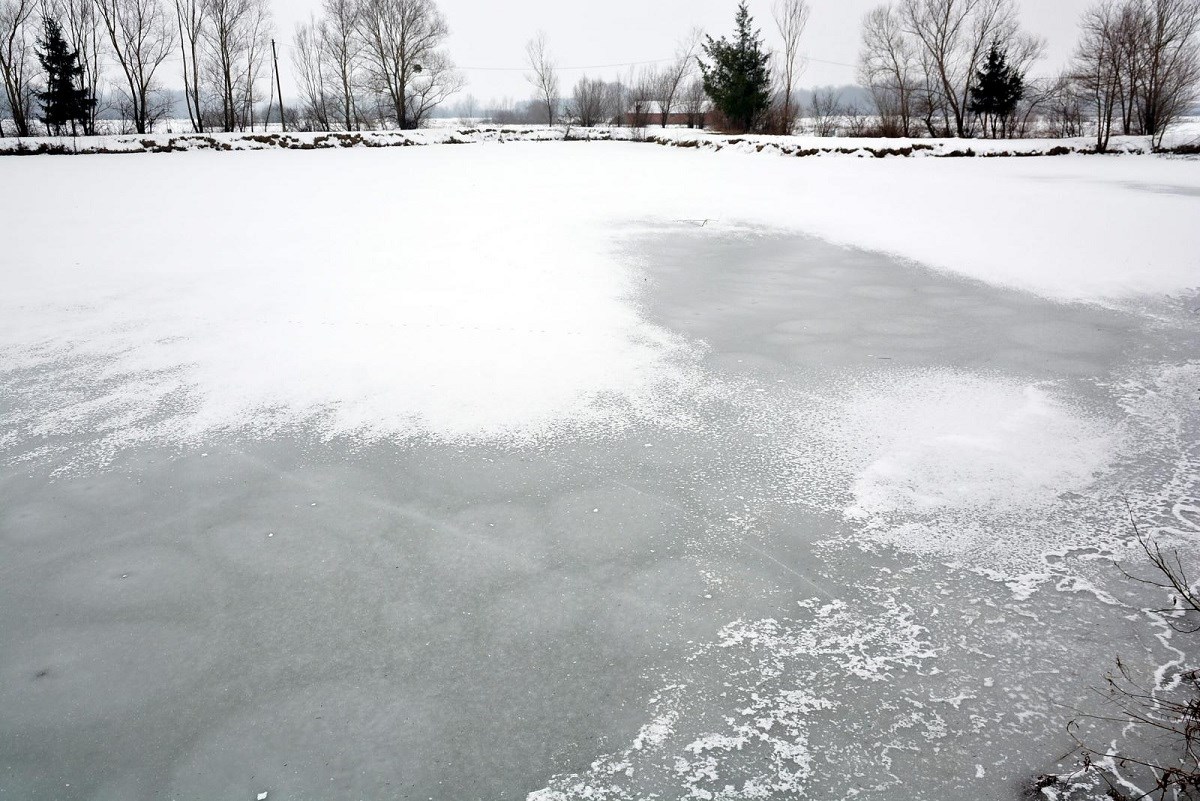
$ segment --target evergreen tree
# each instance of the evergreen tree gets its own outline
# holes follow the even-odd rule
[[[993,139],[1007,127],[1007,122],[1025,93],[1024,76],[1009,64],[1007,54],[996,41],[992,43],[985,65],[977,73],[971,89],[970,112],[980,117],[986,137],[990,123]]]
[[[78,62],[78,51],[70,49],[63,36],[60,24],[50,16],[44,16],[43,21],[43,35],[39,43],[38,58],[46,74],[46,90],[37,94],[43,110],[42,122],[54,135],[62,135],[69,124],[72,135],[77,134],[77,126],[82,126],[86,130],[91,108],[96,102],[82,86],[83,69]]]
[[[736,35],[732,43],[723,36],[719,41],[707,36],[703,49],[710,63],[701,60],[704,88],[718,110],[742,131],[748,131],[760,121],[770,104],[769,54],[764,50],[760,32],[755,30],[745,0],[739,3],[736,19]]]

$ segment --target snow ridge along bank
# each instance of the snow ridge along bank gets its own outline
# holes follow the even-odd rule
[[[443,144],[570,141],[635,141],[664,146],[797,157],[841,157],[864,158],[908,157],[950,158],[1059,156],[1077,154],[1097,154],[1091,138],[1006,140],[821,138],[808,136],[728,136],[711,132],[682,129],[660,129],[651,135],[645,129],[615,128],[594,129],[520,126],[335,133],[290,133],[268,132],[192,134],[164,133],[77,138],[65,137],[0,138],[0,155],[77,155],[186,152],[190,151],[301,150],[404,147]],[[1146,137],[1127,137],[1113,141],[1109,153],[1144,154],[1153,151]],[[1200,144],[1183,138],[1163,152],[1187,155],[1200,154]]]

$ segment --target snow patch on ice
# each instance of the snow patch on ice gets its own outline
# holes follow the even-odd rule
[[[905,378],[902,383],[869,388],[851,402],[852,427],[864,434],[862,447],[877,450],[874,458],[854,483],[855,504],[846,511],[852,518],[866,520],[890,517],[997,508],[1026,509],[1052,503],[1061,493],[1085,489],[1108,464],[1115,443],[1109,427],[1103,421],[1091,419],[1054,396],[1048,388],[980,375],[934,371]]]
[[[87,245],[31,232],[15,241],[0,307],[0,364],[14,408],[3,444],[39,459],[61,434],[74,440],[64,457],[86,467],[140,442],[187,444],[220,435],[259,436],[306,427],[327,438],[534,438],[554,432],[615,430],[634,417],[652,415],[657,390],[693,381],[687,369],[699,347],[647,322],[636,307],[642,280],[614,254],[611,225],[622,213],[615,205],[600,216],[582,215],[553,191],[507,202],[498,188],[526,178],[508,160],[490,164],[490,179],[473,173],[443,150],[440,157],[405,160],[403,190],[378,174],[401,164],[338,153],[308,163],[298,186],[287,154],[248,154],[209,161],[205,155],[161,162],[191,187],[171,215],[164,215],[161,197],[131,192],[126,203],[91,205],[64,226],[89,233]],[[221,195],[241,179],[246,157],[272,160],[252,165],[264,182],[281,184],[280,193],[252,210]],[[100,179],[115,162],[96,159],[42,163],[70,166],[80,180]],[[134,183],[158,174],[147,159],[125,176]]]
[[[860,463],[844,515],[861,541],[947,562],[1008,585],[1015,597],[1025,598],[1047,583],[1066,593],[1087,593],[1101,603],[1117,603],[1092,579],[1092,572],[1110,570],[1112,561],[1134,556],[1128,549],[1133,541],[1127,499],[1137,520],[1150,525],[1149,533],[1170,539],[1186,532],[1174,510],[1194,502],[1200,477],[1200,447],[1189,395],[1200,382],[1200,364],[1155,367],[1112,387],[1092,387],[1087,406],[1078,401],[1080,388],[1053,384],[1028,385],[1006,378],[940,371],[898,374],[893,380],[861,387],[848,405],[846,447]]]

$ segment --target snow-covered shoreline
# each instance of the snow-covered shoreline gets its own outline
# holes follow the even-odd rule
[[[1042,157],[1097,153],[1092,138],[999,140],[967,139],[888,139],[800,136],[731,135],[686,129],[574,128],[549,128],[533,126],[486,126],[424,129],[416,131],[375,131],[340,133],[291,133],[267,132],[209,133],[165,133],[79,137],[0,137],[0,155],[79,155],[202,151],[299,150],[406,147],[445,144],[475,144],[511,142],[598,141],[642,142],[664,146],[797,157],[840,157],[863,158],[911,157],[947,158],[964,157]],[[1154,152],[1147,137],[1123,137],[1114,139],[1106,153],[1143,155]],[[1170,141],[1162,152],[1193,155],[1200,152],[1200,144],[1183,134]]]

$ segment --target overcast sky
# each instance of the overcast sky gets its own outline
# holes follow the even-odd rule
[[[715,35],[730,33],[737,0],[601,0],[585,3],[574,0],[439,0],[452,32],[449,42],[450,53],[469,81],[467,90],[482,102],[505,97],[524,100],[531,92],[523,77],[524,44],[538,28],[546,30],[554,54],[562,67],[587,67],[671,58],[676,42],[694,24]],[[881,0],[810,0],[814,11],[802,48],[811,61],[800,83],[805,86],[854,83],[861,17]],[[1091,0],[1024,0],[1024,16],[1028,29],[1049,39],[1050,51],[1041,69],[1057,72],[1074,48],[1076,19]],[[290,42],[294,25],[319,6],[319,0],[273,0],[279,41]],[[770,46],[775,40],[770,15],[770,0],[751,0],[750,9]],[[583,70],[564,71],[563,88],[572,86]],[[589,69],[589,74],[608,76],[626,69]],[[291,65],[281,67],[286,78]]]

